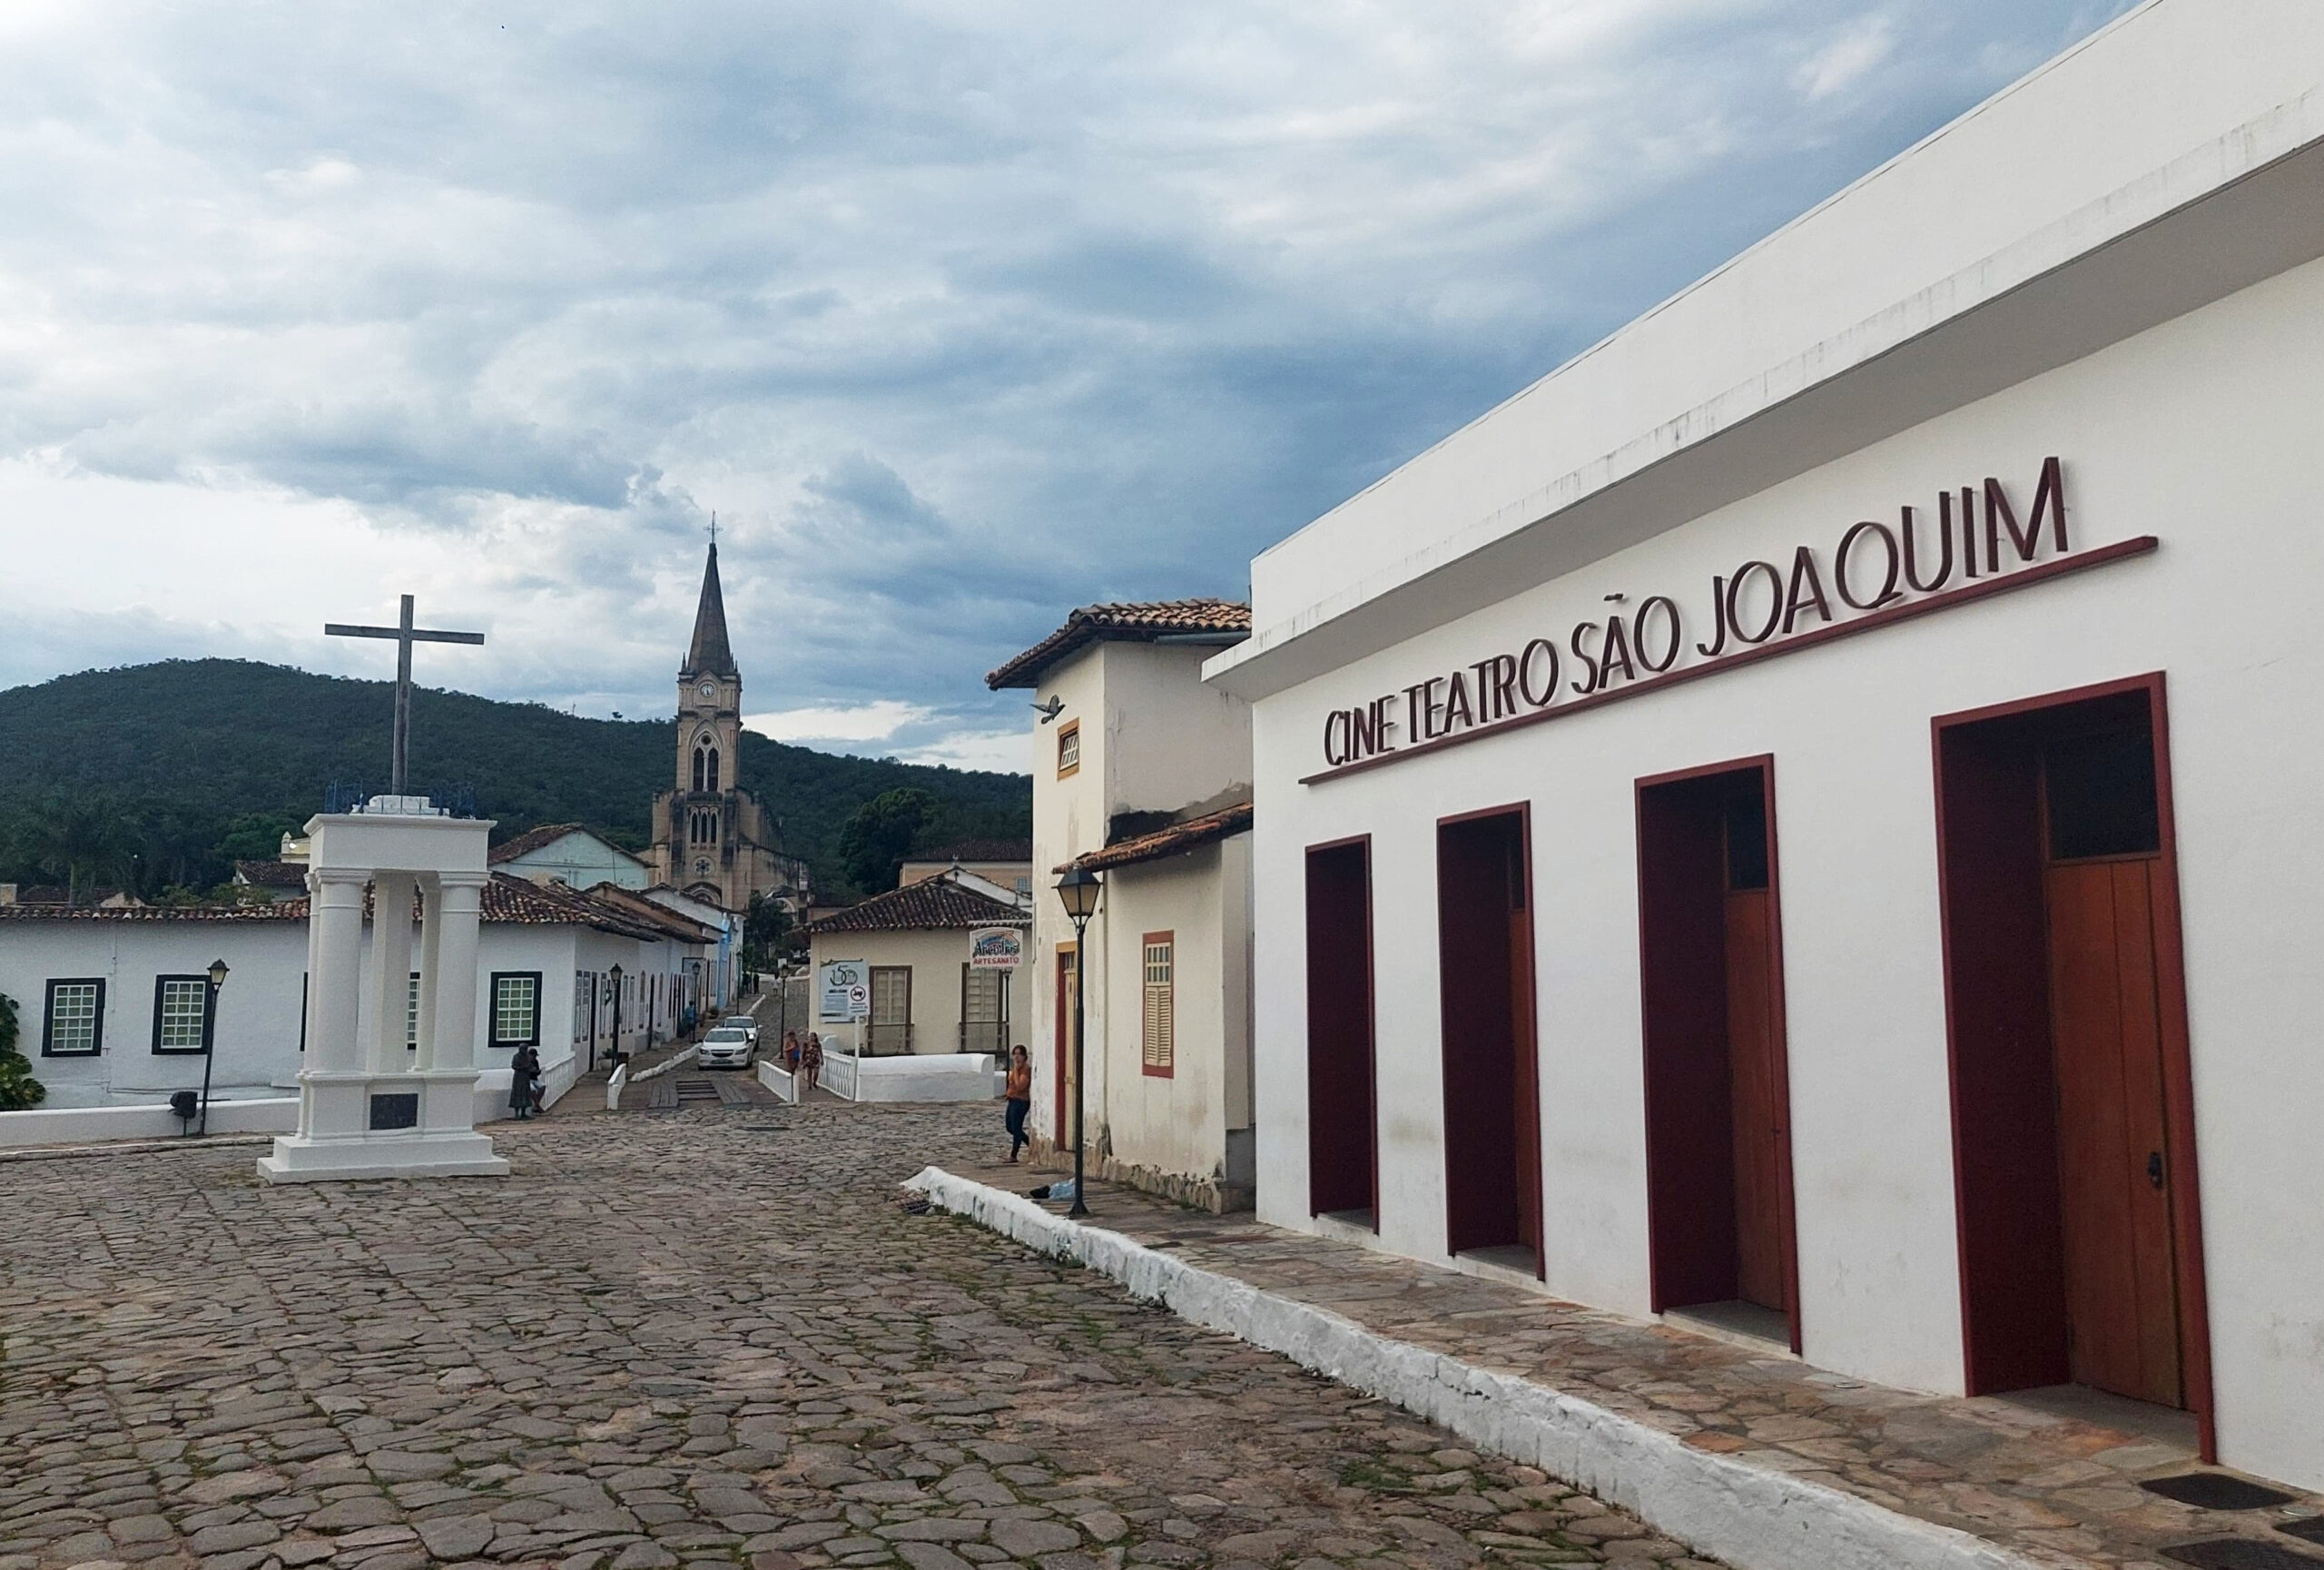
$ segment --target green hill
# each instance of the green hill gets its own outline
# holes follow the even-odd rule
[[[338,781],[386,788],[392,684],[325,676],[251,661],[202,659],[82,673],[0,692],[0,881],[52,882],[60,847],[80,841],[94,847],[84,864],[150,895],[169,884],[205,888],[231,875],[232,858],[272,856],[277,834],[321,808],[325,786]],[[498,820],[497,838],[550,822],[585,822],[634,849],[646,843],[652,795],[673,782],[674,721],[606,721],[442,690],[414,689],[410,765],[413,786],[472,785],[478,811]],[[822,888],[844,892],[836,840],[854,808],[885,790],[912,785],[938,798],[943,809],[931,837],[1029,837],[1031,786],[1026,777],[830,755],[744,733],[739,777],[782,822],[786,850],[807,858]]]

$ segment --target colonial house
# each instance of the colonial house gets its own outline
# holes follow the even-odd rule
[[[642,891],[653,884],[652,868],[646,860],[622,849],[580,824],[562,824],[537,826],[491,848],[487,862],[492,868],[538,882],[546,879],[585,889],[605,884]]]
[[[898,883],[906,884],[928,879],[952,868],[961,870],[1013,893],[1029,903],[1036,888],[1030,841],[964,841],[911,856],[901,864]]]
[[[203,1015],[210,964],[222,958],[230,969],[212,1022],[212,1098],[232,1100],[294,1093],[306,1035],[307,901],[239,905],[102,907],[27,904],[0,905],[0,993],[18,1002],[23,1049],[56,1108],[151,1103],[202,1083]],[[557,885],[495,874],[483,891],[477,1014],[482,1085],[506,1090],[509,1058],[524,1044],[538,1050],[552,1098],[616,1048],[631,1052],[672,1033],[692,1000],[717,933],[665,909],[649,920],[633,907]]]
[[[1078,969],[1084,974],[1085,1160],[1091,1172],[1221,1210],[1252,1204],[1254,1116],[1250,1053],[1251,743],[1248,710],[1239,699],[1202,684],[1202,659],[1247,636],[1248,607],[1216,599],[1087,607],[1074,611],[1057,632],[988,676],[990,686],[1035,691],[1034,827],[1033,988],[1040,1002],[1033,1026],[1035,1155],[1047,1159],[1071,1149],[1075,1097],[1074,1008]],[[1077,934],[1052,887],[1068,866],[1096,874],[1104,885],[1087,931]]]
[[[1252,565],[1254,633],[1207,663],[1208,692],[1253,706],[1260,1217],[1798,1358],[1843,1377],[2006,1403],[2038,1388],[2240,1470],[2324,1488],[2324,1218],[2317,1161],[2324,989],[2314,914],[2324,879],[2324,647],[2307,631],[2324,567],[2324,8],[2306,0],[2151,0],[1264,552]],[[1121,738],[1063,686],[1084,772]],[[1137,716],[1130,745],[1199,755],[1179,727]]]
[[[1021,962],[1022,938],[1030,919],[1013,892],[960,870],[950,869],[822,916],[803,926],[820,996],[812,1025],[838,1050],[867,1056],[959,1053],[1006,1054],[1027,1039],[1028,973]]]

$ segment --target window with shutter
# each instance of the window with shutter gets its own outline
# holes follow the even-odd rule
[[[1146,933],[1143,939],[1142,1070],[1146,1074],[1167,1077],[1174,1071],[1174,933]]]

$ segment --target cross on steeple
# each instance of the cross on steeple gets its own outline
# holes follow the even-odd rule
[[[714,548],[716,542],[717,528],[716,517],[714,510],[710,515],[709,529],[710,542]]]
[[[482,633],[419,629],[414,627],[414,596],[401,595],[399,626],[390,627],[326,623],[325,635],[397,640],[399,648],[394,717],[390,794],[400,796],[407,794],[408,774],[407,765],[412,649],[417,641],[481,645],[486,641]]]

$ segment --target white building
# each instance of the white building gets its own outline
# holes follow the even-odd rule
[[[1556,1296],[1634,1315],[1700,1315],[1853,1377],[1943,1392],[1992,1393],[2075,1382],[2191,1415],[2206,1454],[2254,1473],[2324,1487],[2324,1210],[2316,1157],[2324,1076],[2313,893],[2324,881],[2323,656],[2305,623],[2324,570],[2324,8],[2299,0],[2156,0],[1994,98],[1257,558],[1253,637],[1207,665],[1212,687],[1252,704],[1256,805],[1258,1183],[1263,1219],[1538,1283]]]
[[[643,891],[653,884],[652,870],[646,860],[620,848],[580,824],[539,825],[491,848],[488,863],[494,869],[537,882],[549,879],[585,890],[608,884],[625,889]]]
[[[202,1083],[202,999],[211,962],[223,958],[230,969],[213,1025],[212,1098],[231,1101],[295,1093],[304,1044],[308,903],[304,899],[246,906],[91,908],[18,904],[0,907],[0,993],[18,1002],[21,1045],[54,1108],[149,1104]],[[630,1053],[675,1032],[689,1006],[710,1006],[697,991],[717,945],[717,933],[665,910],[655,918],[576,891],[496,874],[483,890],[476,1008],[480,1085],[507,1093],[509,1061],[521,1044],[537,1048],[552,1100],[616,1047]]]
[[[1021,958],[1022,940],[994,944],[984,963],[976,963],[975,941],[979,933],[1020,934],[1030,920],[1013,892],[957,869],[950,869],[824,915],[800,929],[809,942],[812,973],[822,978],[832,967],[845,967],[850,973],[838,982],[839,999],[818,1002],[814,1019],[795,1022],[799,1031],[816,1030],[838,1051],[868,1056],[970,1053],[1006,1060],[1012,1047],[1027,1042],[1028,971],[1022,964],[992,963]],[[843,992],[850,984],[865,988],[868,1014],[846,1004]]]
[[[1034,726],[1034,993],[1041,1000],[1032,1029],[1035,1154],[1046,1157],[1071,1150],[1076,966],[1086,964],[1084,1148],[1089,1171],[1219,1210],[1250,1206],[1254,1157],[1250,1048],[1250,721],[1245,704],[1201,683],[1202,657],[1246,636],[1248,607],[1206,599],[1077,608],[1057,632],[988,676],[993,688],[1031,688],[1042,716]],[[1057,874],[1077,863],[1105,879],[1099,907],[1078,941],[1053,890]]]

